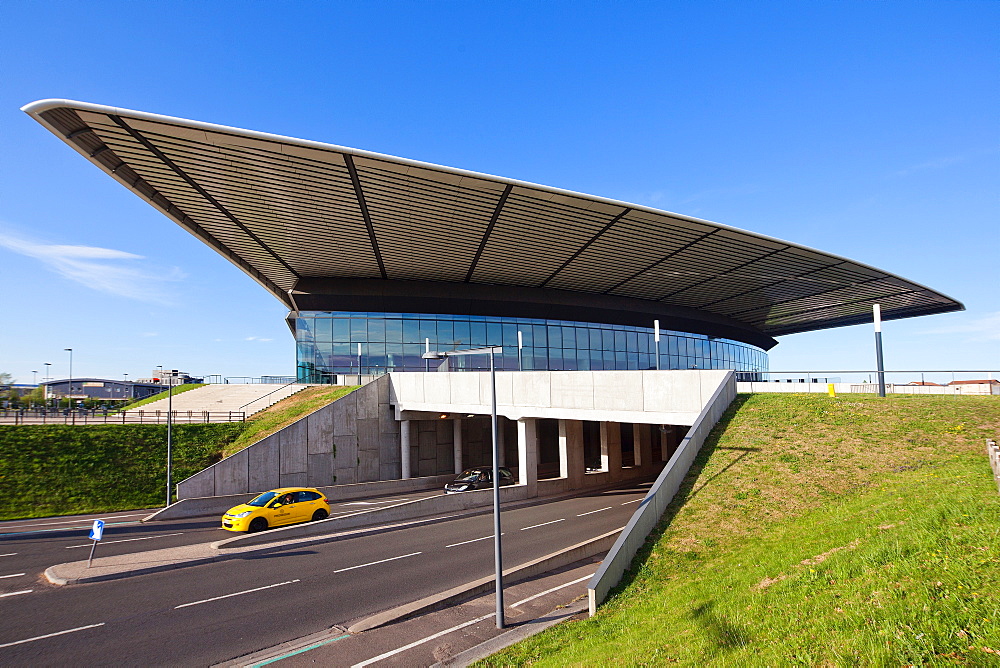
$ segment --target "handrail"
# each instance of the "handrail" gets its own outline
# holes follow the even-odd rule
[[[241,406],[236,410],[247,412],[244,409],[254,403],[262,400],[270,396],[270,395],[280,391],[292,385],[301,384],[296,380],[277,388],[276,389]]]

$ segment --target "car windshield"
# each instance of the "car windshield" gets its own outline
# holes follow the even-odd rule
[[[266,492],[259,495],[253,499],[248,502],[247,501],[247,505],[261,507],[265,506],[268,502],[277,496],[275,492]]]
[[[478,469],[471,469],[463,472],[456,478],[455,482],[474,482],[478,480],[482,472]]]

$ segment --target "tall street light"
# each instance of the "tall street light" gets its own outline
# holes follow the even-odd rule
[[[172,471],[172,391],[173,383],[171,378],[168,383],[168,404],[167,427],[167,458],[166,481],[166,506],[171,505],[172,497],[172,481],[171,477]],[[161,373],[161,383],[163,379],[162,365],[160,365]]]
[[[72,366],[73,348],[67,348],[63,350],[69,352],[69,372],[68,395],[68,402],[72,417],[72,423],[75,424],[75,415],[72,411],[72,387],[73,377]]]
[[[51,363],[42,363],[46,367],[45,372],[45,376],[43,380],[46,384],[45,398],[47,404],[48,394],[49,390],[47,382],[51,380],[49,367],[51,366]]]
[[[882,345],[881,318],[880,304],[873,304],[873,316],[875,335],[877,364],[878,396],[882,397],[886,396],[885,380]]]
[[[495,364],[495,355],[503,351],[503,347],[484,347],[480,348],[441,352],[426,352],[422,356],[425,360],[446,358],[453,356],[460,356],[488,354],[490,359],[491,398],[493,490],[494,545],[496,608],[496,625],[499,630],[505,628],[504,607],[503,603],[502,560],[499,481],[499,452]]]

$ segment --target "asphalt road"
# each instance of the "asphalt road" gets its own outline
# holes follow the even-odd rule
[[[30,593],[0,597],[0,605],[11,608],[0,630],[0,654],[5,665],[210,665],[320,631],[492,574],[493,565],[492,516],[485,514],[254,556],[103,583],[56,588],[28,575],[7,579],[18,581],[9,591],[32,589]],[[631,488],[521,508],[503,512],[504,566],[516,565],[625,525],[646,488]],[[129,550],[137,543],[157,543],[182,537],[203,539],[217,529],[194,526],[180,536],[115,544]],[[0,575],[17,573],[18,554],[0,557]],[[63,543],[57,548],[66,551],[79,534],[56,528]],[[16,552],[14,536],[6,534],[0,554]],[[56,545],[46,544],[36,555],[56,551]],[[52,537],[35,537],[34,541],[51,544]],[[87,550],[73,548],[83,559]],[[156,528],[179,524],[169,522],[157,524]],[[173,533],[161,530],[154,535]]]
[[[96,549],[95,556],[111,556],[220,540],[239,535],[220,528],[220,517],[205,517],[144,523],[140,521],[157,509],[5,521],[0,523],[0,601],[32,587],[47,567],[59,563],[87,559],[92,542],[87,538],[94,519],[103,519],[106,523],[103,538]],[[442,490],[429,490],[397,495],[391,495],[331,503],[331,516],[344,515],[395,503],[437,495]]]

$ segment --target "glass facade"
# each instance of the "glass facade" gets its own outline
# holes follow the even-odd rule
[[[300,382],[335,383],[339,375],[364,374],[380,374],[389,371],[423,371],[441,363],[420,358],[428,345],[432,352],[491,346],[503,346],[503,354],[497,357],[497,369],[518,370],[518,331],[522,340],[520,367],[524,370],[640,370],[656,368],[653,328],[564,321],[500,317],[427,314],[301,311],[293,314],[296,330],[297,377]],[[740,380],[764,380],[769,358],[764,350],[742,342],[662,329],[659,347],[660,369],[735,369]],[[489,357],[476,355],[449,358],[452,369],[482,370],[489,368]]]

